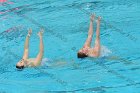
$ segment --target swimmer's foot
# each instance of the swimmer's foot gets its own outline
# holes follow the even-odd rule
[[[93,14],[90,16],[90,19],[93,23],[95,16],[95,14]]]
[[[44,30],[45,29],[41,29],[38,33],[37,35],[41,38],[43,36]]]
[[[32,33],[32,30],[33,29],[29,28],[28,33],[29,38]]]

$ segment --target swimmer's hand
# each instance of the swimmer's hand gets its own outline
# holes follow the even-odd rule
[[[29,38],[32,33],[32,30],[33,29],[29,28],[28,33]]]
[[[44,29],[41,29],[38,33],[37,35],[40,37],[42,37],[44,32]]]
[[[40,31],[43,35],[44,32],[44,28],[41,28]]]
[[[98,19],[99,23],[101,21],[101,17],[99,15]]]
[[[90,19],[92,22],[94,20],[95,16],[95,14],[91,14]]]

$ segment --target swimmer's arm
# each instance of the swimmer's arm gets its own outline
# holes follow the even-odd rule
[[[29,39],[32,32],[32,29],[29,29],[28,32],[28,34],[27,34],[25,42],[24,47],[23,59],[28,59],[28,56],[29,52],[28,54],[29,50]]]
[[[22,59],[23,58],[24,59],[28,59],[28,55],[29,49],[28,50],[29,42],[29,36],[26,36],[25,44],[24,47],[24,51]]]
[[[40,49],[35,61],[34,64],[36,66],[40,65],[43,57],[44,51],[43,36],[42,38],[42,36],[43,32],[41,32],[45,30],[43,30],[38,33],[40,40],[40,45],[39,49]]]

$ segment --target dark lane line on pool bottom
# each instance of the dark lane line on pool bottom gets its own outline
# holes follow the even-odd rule
[[[50,78],[54,80],[60,84],[64,85],[62,86],[67,86],[69,84],[67,82],[62,80],[58,78],[53,74],[49,73],[48,72],[36,67],[34,67],[34,69],[40,72],[45,74],[50,77]],[[9,52],[9,54],[13,55],[13,57],[20,59],[21,57],[12,52],[13,51],[8,50]]]
[[[133,81],[134,81],[128,78],[127,78],[122,75],[114,71],[114,70],[112,70],[103,64],[100,64],[100,62],[95,62],[98,65],[105,69],[110,73],[116,76],[117,77],[122,79],[128,82],[129,84],[126,85],[123,85],[123,86],[127,86],[128,85],[131,86],[131,85],[137,85],[137,84],[140,84],[139,82],[136,83],[136,82]],[[66,87],[68,85],[68,82],[64,81],[63,80],[59,79],[53,74],[47,72],[36,67],[35,67],[36,70],[42,73],[44,73],[52,79]],[[13,55],[15,58],[21,58],[17,55],[10,51],[9,49],[9,54]],[[104,88],[109,88],[109,87],[104,87]],[[115,87],[112,87],[112,88],[115,88]],[[76,91],[79,91],[79,90],[76,90]],[[83,69],[84,71],[85,69]],[[111,88],[111,87],[110,87]],[[95,88],[96,89],[96,88]],[[83,90],[83,89],[82,90]]]
[[[134,80],[132,80],[118,73],[119,73],[111,69],[102,63],[100,62],[97,62],[95,59],[92,59],[91,61],[93,62],[94,61],[94,63],[96,63],[96,65],[97,65],[103,68],[103,69],[106,69],[108,73],[108,72],[116,76],[117,77],[121,79],[122,79],[130,83],[130,84],[135,84],[136,82]],[[73,49],[73,51],[77,51],[77,49],[76,48],[72,48]],[[97,61],[104,61],[103,59]],[[84,67],[83,70],[85,70],[84,68],[87,68],[87,67]],[[90,59],[89,59],[90,60]]]
[[[44,28],[44,29],[48,31],[46,32],[48,32],[52,35],[56,37],[65,42],[67,42],[67,38],[61,34],[56,32],[55,32],[49,28],[44,26],[33,19],[25,15],[23,15],[15,11],[11,11],[18,16],[23,18],[27,20],[33,24],[40,28]],[[5,3],[5,7],[9,9],[11,9],[11,6]]]
[[[29,20],[33,22],[31,23],[33,23],[39,26],[39,27],[43,27],[43,26],[39,24],[35,21],[33,20]],[[28,17],[24,16],[26,19],[30,19]],[[109,70],[109,72],[113,72],[115,71]],[[122,78],[124,77],[120,76],[118,76]],[[114,74],[119,75],[117,73]],[[105,68],[107,69],[106,66]]]
[[[112,87],[108,87],[104,86],[91,88],[85,89],[80,89],[69,91],[62,91],[64,92],[68,92],[83,91],[87,91],[88,89],[88,91],[92,89],[93,90],[95,91],[96,89],[96,91],[100,89],[99,88],[103,89],[114,88],[125,87],[129,86],[138,85],[140,84],[139,82],[135,83],[135,82],[119,74],[113,70],[109,69],[109,68],[102,64],[98,64],[100,63],[98,62],[95,63],[108,71],[108,72],[113,74],[119,78],[126,80],[129,84],[118,86]],[[54,74],[51,74],[47,72],[46,71],[44,72],[44,70],[38,69],[40,68],[34,68],[38,71],[42,73],[43,73],[47,73],[45,74],[47,75],[52,79],[66,87],[68,84],[68,83],[62,80],[57,78]],[[9,54],[13,55],[15,58],[19,58],[21,57],[15,54],[11,51],[9,49]],[[62,92],[61,90],[60,92]]]
[[[49,90],[43,91],[47,93],[50,92],[56,92],[54,93],[58,92],[56,93],[62,93],[73,92],[71,93],[79,92],[84,91],[82,92],[87,92],[87,91],[91,92],[95,91],[93,92],[104,92],[102,93],[106,92],[107,88],[108,89],[120,88],[132,86],[140,85],[140,82],[133,84],[127,84],[116,86],[109,86],[111,87],[107,86],[102,86],[98,87],[86,88],[84,90],[84,88],[72,90],[62,91],[64,90],[60,91],[47,91]]]
[[[97,64],[107,70],[109,70],[107,71],[115,75],[120,78],[125,80],[126,81],[131,83],[135,83],[134,80],[132,80],[128,78],[127,78],[122,75],[118,73],[113,70],[109,69],[110,68],[102,64],[98,64],[97,62]],[[112,25],[108,23],[104,20],[102,21],[106,24],[104,25],[108,25],[110,28],[114,28],[115,30],[116,31],[123,35],[124,35],[130,39],[131,40],[135,42],[137,41],[137,38],[127,33],[126,33]],[[77,9],[82,11],[83,12],[88,15],[91,15],[91,13],[87,11],[82,9],[81,7],[77,7]]]
[[[130,34],[125,32],[122,30],[116,27],[102,19],[102,20],[106,27],[107,26],[111,28],[115,30],[113,31],[115,31],[121,34],[122,35],[123,35],[128,38],[134,42],[138,41],[138,38],[137,38]],[[77,7],[77,9],[81,11],[87,15],[89,16],[93,13],[89,13],[91,12],[85,10],[80,7]]]
[[[95,62],[96,64],[107,70],[107,72],[108,72],[116,76],[117,77],[122,79],[128,82],[129,84],[130,82],[129,86],[130,85],[133,84],[131,85],[138,84],[140,83],[137,83],[134,81],[122,75],[111,69],[105,65],[100,63],[101,62]],[[65,85],[67,84],[65,81],[57,79],[57,81],[55,78],[57,77],[54,77],[54,76],[50,74],[50,77],[53,76],[52,78],[55,79],[57,82],[62,83]],[[76,47],[72,47],[69,51],[66,51],[63,55],[66,53],[68,53],[71,49],[73,51],[77,51]],[[84,69],[88,67],[86,67],[85,67],[81,69],[86,70]],[[44,71],[40,71],[43,73],[44,73]],[[124,58],[123,61],[125,60]],[[93,61],[92,59],[91,61]],[[13,52],[13,54],[14,54],[14,53]],[[61,56],[62,56],[62,55],[61,54]],[[59,55],[59,57],[60,57],[60,56]],[[38,69],[38,68],[37,67],[37,69]],[[48,75],[48,72],[47,73]]]
[[[49,31],[50,33],[56,37],[57,37],[62,40],[62,41],[67,42],[68,39],[62,35],[58,33],[53,32],[52,30],[48,29],[47,28],[43,26],[39,23],[33,19],[28,17],[24,15],[21,15],[14,11],[15,14],[24,18],[29,21],[35,25],[37,25],[39,27],[43,27]],[[91,13],[87,11],[80,8],[77,8],[82,11],[88,15],[92,14]],[[9,6],[9,5],[8,4],[8,6]],[[7,7],[7,6],[6,5],[6,7]],[[128,61],[127,60],[127,62],[128,62]]]

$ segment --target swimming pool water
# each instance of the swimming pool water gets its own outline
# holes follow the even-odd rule
[[[139,7],[140,2],[137,0],[96,0],[97,1],[89,0],[40,0],[29,0],[11,0],[12,3],[1,3],[0,6],[0,60],[0,93],[92,93],[140,93],[140,55],[139,57],[140,51],[140,39],[139,35],[140,27],[139,29],[140,21],[140,5]],[[102,46],[106,47],[105,50],[109,49],[112,52],[109,55],[105,52],[106,57],[102,57],[97,59],[90,58],[82,59],[84,60],[77,59],[76,54],[79,48],[81,48],[86,38],[89,24],[89,17],[90,13],[96,13],[96,15],[102,17],[101,30],[101,40]],[[28,27],[33,29],[33,34],[30,39],[30,57],[35,57],[38,52],[39,43],[39,39],[36,35],[41,26],[45,28],[45,32],[43,37],[44,41],[45,51],[44,58],[47,58],[53,61],[49,61],[47,66],[43,66],[34,68],[27,68],[22,71],[16,71],[15,65],[22,57],[24,42]],[[96,23],[95,25],[94,29],[96,29]]]

